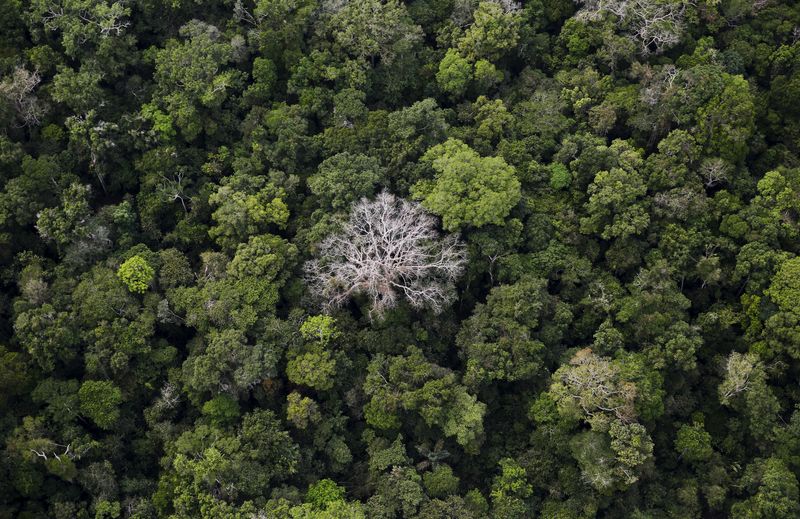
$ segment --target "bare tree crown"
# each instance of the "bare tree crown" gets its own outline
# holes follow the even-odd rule
[[[363,198],[352,207],[349,219],[339,233],[329,236],[319,245],[320,257],[306,264],[307,279],[312,292],[324,301],[326,307],[340,307],[356,294],[366,295],[371,302],[370,316],[382,316],[385,311],[396,306],[400,297],[405,297],[413,307],[430,309],[438,313],[455,298],[454,282],[463,271],[466,260],[466,250],[456,234],[441,238],[436,230],[436,219],[424,211],[419,204],[402,199],[384,191],[374,201]]]
[[[11,103],[16,112],[20,127],[28,127],[38,125],[46,110],[44,106],[34,94],[34,91],[41,82],[41,77],[37,71],[31,72],[22,67],[16,67],[11,74],[0,82],[0,97]]]
[[[620,18],[622,22],[630,25],[630,33],[633,38],[639,41],[643,54],[659,53],[679,43],[685,27],[685,15],[688,2],[677,0],[660,1],[646,0],[575,0],[576,3],[584,5],[577,15],[577,18],[592,21],[601,17],[603,12],[609,12]]]

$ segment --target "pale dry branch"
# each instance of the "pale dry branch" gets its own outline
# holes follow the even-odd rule
[[[40,118],[45,114],[45,109],[33,92],[42,80],[37,71],[29,71],[22,67],[16,67],[13,72],[0,83],[0,97],[4,98],[13,106],[21,127],[28,127],[40,124]]]
[[[720,158],[712,158],[704,161],[700,168],[700,173],[704,181],[706,187],[710,188],[724,182],[728,179],[728,174],[730,167],[726,161]]]
[[[340,232],[328,237],[319,245],[320,257],[306,264],[307,280],[313,293],[322,299],[326,307],[340,307],[357,294],[367,295],[371,304],[370,315],[381,316],[387,310],[396,306],[400,298],[405,297],[414,308],[428,308],[438,313],[454,299],[454,281],[462,274],[466,258],[466,252],[457,235],[450,235],[442,239],[437,235],[435,218],[424,211],[419,204],[404,200],[384,191],[373,202],[365,198],[353,205],[349,220]]]
[[[731,400],[739,394],[746,392],[750,389],[752,379],[760,372],[761,368],[756,356],[750,353],[743,354],[736,352],[732,352],[726,360],[723,367],[723,380],[718,389],[720,400],[723,405],[730,405]]]
[[[631,37],[639,42],[643,54],[659,53],[666,49],[679,43],[684,30],[686,3],[681,1],[625,0],[574,0],[584,7],[576,14],[577,18],[587,21],[596,21],[603,17],[605,13],[610,13],[618,17],[622,23],[628,26],[628,31]]]

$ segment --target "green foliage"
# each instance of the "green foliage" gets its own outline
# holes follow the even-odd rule
[[[524,516],[529,512],[525,499],[532,494],[533,489],[526,479],[526,470],[511,458],[504,458],[499,461],[501,473],[495,477],[492,485],[491,494],[493,516],[501,518],[508,518]]]
[[[483,417],[487,407],[457,382],[454,375],[448,370],[427,361],[418,348],[410,347],[407,355],[388,357],[379,355],[370,363],[364,389],[372,398],[365,408],[367,423],[380,428],[394,428],[400,425],[398,414],[399,410],[417,411],[427,425],[440,427],[446,436],[454,437],[458,443],[468,450],[474,450],[483,441]]]
[[[332,503],[343,502],[345,497],[345,489],[329,479],[323,479],[312,485],[310,485],[306,494],[306,501],[316,508],[321,509],[327,509]]]
[[[638,467],[648,460],[652,453],[653,443],[639,424],[631,424],[637,427],[633,430],[616,421],[611,428],[611,436],[591,431],[581,433],[572,438],[571,445],[572,453],[581,469],[581,476],[599,492],[610,495],[613,491],[627,488],[638,480]]]
[[[250,236],[264,233],[272,227],[284,228],[289,217],[289,211],[283,199],[286,195],[284,190],[267,181],[265,177],[241,178],[227,177],[216,191],[209,196],[209,204],[217,209],[211,215],[216,225],[210,228],[209,235],[221,245],[225,247],[234,248]]]
[[[331,389],[335,382],[335,377],[342,365],[341,355],[331,349],[335,340],[342,336],[335,326],[335,320],[328,316],[319,315],[310,317],[304,321],[300,328],[300,334],[306,343],[301,347],[291,348],[287,351],[288,360],[286,368],[287,379],[297,384],[301,384],[322,391]]]
[[[452,469],[447,465],[438,465],[431,472],[426,472],[423,476],[423,483],[429,496],[436,497],[443,497],[457,492],[459,483],[459,478],[455,476]]]
[[[146,259],[139,255],[135,255],[130,258],[121,264],[117,272],[119,279],[123,282],[130,292],[142,294],[146,292],[154,277],[155,271],[149,264]]]
[[[172,469],[177,480],[177,493],[174,497],[173,506],[186,511],[187,515],[196,514],[203,506],[204,496],[217,485],[221,485],[227,498],[234,498],[239,495],[250,497],[258,495],[268,488],[272,480],[280,481],[288,477],[296,471],[299,456],[298,449],[270,410],[257,410],[245,415],[239,428],[233,433],[224,433],[217,429],[202,425],[184,433],[175,441],[171,462]]]
[[[226,387],[233,392],[246,391],[250,386],[274,375],[280,353],[273,345],[261,343],[250,344],[244,333],[234,329],[229,329],[222,331],[214,331],[210,333],[207,340],[199,341],[194,346],[192,353],[182,365],[183,378],[186,389],[192,397],[199,400],[202,395],[213,394]]]
[[[466,359],[465,383],[474,384],[496,380],[518,381],[535,377],[543,367],[543,360],[545,345],[541,340],[551,338],[538,330],[547,326],[541,316],[548,314],[554,304],[546,289],[545,280],[527,278],[513,285],[506,285],[493,288],[489,294],[486,305],[477,305],[473,316],[463,324],[457,339]]]
[[[61,248],[80,238],[86,235],[87,230],[84,224],[90,213],[88,197],[91,190],[89,185],[71,184],[68,189],[64,191],[60,207],[47,208],[38,214],[36,225],[38,232],[43,238],[55,241]]]
[[[71,359],[74,355],[72,349],[78,341],[77,333],[67,312],[57,310],[50,304],[46,303],[39,307],[20,313],[14,323],[14,331],[20,344],[44,371],[52,371],[55,367],[58,360],[63,361]]]
[[[316,342],[322,346],[326,346],[332,341],[341,337],[341,333],[336,329],[335,319],[329,316],[323,315],[318,315],[307,318],[300,327],[300,335],[307,341]]]
[[[376,184],[383,180],[385,175],[379,161],[372,157],[360,154],[356,155],[346,152],[333,156],[323,161],[319,166],[318,172],[307,179],[310,191],[319,198],[323,206],[329,206],[336,210],[347,210],[353,202],[363,197],[373,195]]]
[[[456,49],[449,49],[439,65],[436,79],[439,86],[443,91],[456,97],[461,96],[465,91],[474,74],[472,65],[468,60],[461,56]]]
[[[286,369],[286,375],[288,379],[294,383],[305,385],[314,389],[321,390],[327,390],[332,388],[334,383],[333,379],[337,371],[336,361],[328,351],[310,352],[302,354],[288,361]]]
[[[158,279],[159,286],[166,288],[172,288],[178,286],[191,284],[194,277],[188,260],[186,256],[176,249],[172,248],[160,251],[159,258],[161,264],[159,268]]]
[[[752,485],[755,484],[757,491],[753,496],[742,502],[734,504],[731,510],[732,516],[737,519],[764,518],[770,517],[779,518],[787,518],[795,516],[800,512],[800,505],[798,505],[798,484],[796,476],[778,459],[770,458],[756,463],[750,467],[745,475],[745,481]]]
[[[712,438],[710,434],[704,430],[702,423],[694,423],[691,425],[687,424],[683,424],[677,432],[675,440],[675,449],[688,461],[694,463],[708,461],[713,454],[713,449],[711,443]]]
[[[287,420],[296,427],[300,429],[306,429],[309,425],[318,423],[321,419],[321,415],[317,403],[309,397],[302,397],[298,392],[292,392],[287,397]]]
[[[96,381],[90,380],[83,383],[78,392],[81,411],[103,429],[111,429],[115,424],[119,418],[120,414],[119,405],[123,402],[122,393],[119,388],[110,381]]]
[[[13,398],[17,397],[25,392],[27,386],[31,380],[25,360],[19,352],[11,351],[5,346],[0,345],[0,408],[6,408]]]
[[[613,168],[612,170],[598,172],[588,190],[590,196],[586,206],[588,216],[581,220],[581,231],[597,233],[604,239],[623,238],[642,233],[647,227],[649,223],[649,216],[646,204],[641,201],[647,189],[643,179],[633,169]]]
[[[800,258],[793,258],[782,263],[779,268],[770,285],[769,289],[765,292],[780,310],[787,312],[795,312],[800,306]]]
[[[275,85],[277,81],[277,71],[275,63],[267,58],[261,57],[257,57],[253,59],[252,70],[252,77],[253,83],[248,87],[244,93],[245,97],[252,102],[262,102],[267,100],[272,96]]]
[[[606,431],[613,419],[630,420],[636,418],[636,409],[634,405],[634,399],[636,395],[636,386],[622,378],[619,364],[607,358],[597,356],[589,349],[584,349],[577,352],[567,364],[561,366],[553,375],[553,380],[549,392],[562,418],[569,420],[585,420],[595,429]]]
[[[220,394],[203,404],[202,409],[203,415],[208,417],[211,423],[216,426],[222,426],[236,421],[240,415],[240,411],[238,402],[226,394]]]
[[[241,71],[223,68],[235,58],[235,50],[231,42],[225,41],[216,27],[198,20],[193,20],[180,28],[180,34],[185,41],[169,40],[164,48],[154,52],[155,70],[154,77],[158,85],[157,98],[166,111],[187,140],[195,140],[204,129],[209,133],[215,133],[218,123],[214,121],[203,121],[200,115],[203,110],[218,110],[227,99],[230,91],[239,87],[244,75]]]
[[[509,166],[502,157],[482,157],[462,141],[451,139],[444,143],[433,147],[426,152],[422,160],[430,165],[435,172],[434,180],[420,182],[414,188],[414,196],[422,200],[423,207],[442,217],[443,227],[451,231],[466,226],[479,227],[489,224],[502,225],[505,218],[520,199],[520,184],[513,166]]]
[[[571,176],[567,168],[563,164],[555,163],[550,166],[550,178],[549,183],[552,188],[558,190],[566,188],[571,183]]]
[[[422,37],[422,31],[409,16],[404,5],[394,0],[383,2],[376,0],[366,0],[362,2],[349,4],[340,10],[332,17],[329,27],[333,34],[337,44],[345,54],[360,60],[369,60],[374,65],[377,60],[386,65],[390,65],[394,61],[413,49]]]
[[[476,60],[482,58],[494,61],[502,57],[504,53],[515,47],[519,36],[518,31],[521,20],[519,12],[511,9],[505,10],[502,4],[488,1],[482,1],[473,13],[473,23],[465,32],[463,37],[458,41],[458,48],[470,58]]]
[[[699,123],[698,133],[705,138],[707,149],[710,155],[718,155],[725,159],[735,163],[741,161],[747,153],[747,141],[751,137],[753,129],[755,112],[754,100],[750,92],[748,82],[742,76],[729,76],[725,73],[726,84],[724,89],[699,110],[697,116]]]
[[[238,280],[255,280],[271,282],[280,282],[287,277],[288,272],[295,262],[298,252],[296,246],[275,235],[266,234],[253,236],[245,243],[239,244],[232,260],[227,266],[227,274],[231,277]]]

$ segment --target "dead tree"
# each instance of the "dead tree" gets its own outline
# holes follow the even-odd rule
[[[643,54],[660,53],[679,42],[685,28],[685,19],[686,3],[681,0],[675,0],[660,2],[655,2],[651,0],[574,0],[582,6],[576,17],[585,21],[595,21],[602,18],[607,13],[615,15],[619,20],[619,25],[627,26],[629,37],[639,42]]]
[[[0,82],[0,98],[6,99],[14,109],[19,127],[28,127],[38,125],[45,112],[45,107],[34,94],[34,91],[41,81],[41,78],[37,71],[31,72],[21,67],[16,67],[12,73]]]
[[[725,182],[728,178],[728,173],[731,168],[729,164],[724,159],[718,158],[711,158],[703,161],[700,168],[700,173],[707,188],[711,188],[721,183]]]
[[[348,220],[341,231],[325,239],[319,246],[319,258],[306,263],[307,280],[312,292],[321,299],[327,308],[340,307],[356,295],[366,295],[370,303],[370,317],[382,316],[385,311],[396,306],[400,297],[405,297],[413,308],[430,308],[438,314],[455,298],[454,282],[463,272],[467,252],[456,234],[440,238],[436,228],[436,219],[424,211],[420,205],[383,192],[373,201],[363,198],[353,206]]]
[[[723,367],[723,379],[718,388],[718,392],[720,401],[723,405],[730,405],[732,399],[742,393],[749,391],[755,379],[759,378],[763,378],[763,368],[754,354],[750,353],[742,354],[738,352],[732,352],[725,361]]]

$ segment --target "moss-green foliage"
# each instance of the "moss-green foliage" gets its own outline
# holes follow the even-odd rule
[[[211,423],[218,426],[227,424],[235,421],[240,415],[240,411],[238,401],[225,394],[221,394],[208,401],[203,405],[201,410],[203,415],[208,417]]]
[[[123,402],[122,391],[110,381],[96,381],[90,380],[83,383],[78,391],[78,395],[80,403],[80,410],[98,426],[104,429],[111,429],[120,416],[119,405]]]
[[[423,474],[423,483],[429,495],[433,497],[443,497],[457,492],[459,483],[459,478],[455,476],[452,469],[447,465],[438,465],[430,472]]]

